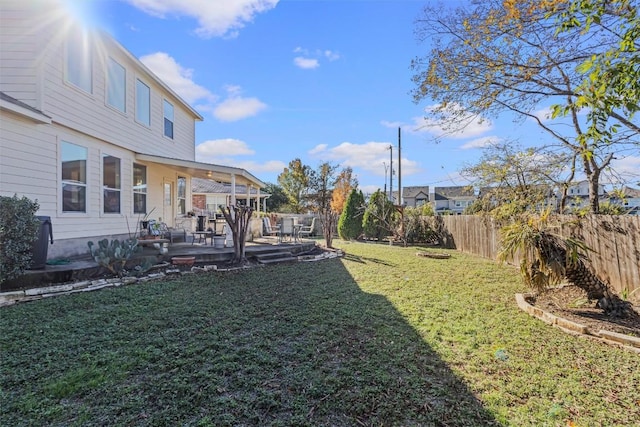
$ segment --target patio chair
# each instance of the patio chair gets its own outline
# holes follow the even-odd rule
[[[275,236],[280,237],[280,228],[277,224],[276,226],[271,225],[270,219],[267,217],[263,217],[263,224],[264,228],[263,233],[264,236]]]
[[[298,233],[298,237],[300,238],[305,237],[303,236],[309,237],[314,234],[316,217],[313,217],[310,225],[304,225],[299,228]]]
[[[181,228],[168,227],[166,223],[162,222],[160,224],[160,234],[163,238],[168,239],[172,243],[174,243],[174,239],[182,239],[185,243],[187,240],[187,234],[185,229]]]
[[[287,218],[283,218],[281,223],[280,230],[281,242],[286,236],[290,241],[292,238],[296,238],[295,233],[295,220],[292,216]]]

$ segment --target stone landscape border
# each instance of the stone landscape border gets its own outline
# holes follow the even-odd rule
[[[626,349],[640,354],[640,338],[624,334],[602,330],[598,331],[594,331],[586,326],[558,316],[534,306],[528,303],[526,298],[534,295],[518,293],[515,297],[518,307],[532,316],[535,317],[568,333],[597,339],[608,344],[620,346]]]
[[[0,307],[11,305],[21,302],[26,302],[76,293],[93,291],[107,288],[146,282],[164,278],[168,276],[200,273],[214,271],[220,272],[233,271],[257,267],[263,268],[263,265],[249,265],[227,268],[219,268],[216,264],[192,267],[188,270],[177,268],[167,262],[151,267],[155,270],[167,268],[163,271],[139,277],[129,277],[89,280],[52,286],[0,293]],[[343,256],[343,251],[325,251],[318,255],[302,255],[297,257],[297,261],[304,262],[313,262]]]

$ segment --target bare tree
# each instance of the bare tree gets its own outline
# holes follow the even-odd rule
[[[434,100],[438,104],[428,109],[427,123],[447,123],[446,132],[454,133],[477,121],[512,112],[519,120],[532,119],[557,144],[575,156],[590,184],[590,206],[593,213],[599,212],[598,190],[601,173],[610,166],[615,153],[631,148],[637,151],[637,142],[627,134],[617,136],[612,134],[610,139],[590,138],[583,128],[584,122],[580,117],[582,106],[578,104],[579,88],[584,78],[578,67],[594,55],[614,47],[619,39],[604,29],[591,31],[586,35],[577,29],[559,32],[556,20],[547,18],[547,10],[530,6],[532,2],[528,0],[505,2],[501,0],[482,0],[454,9],[429,3],[417,23],[416,32],[420,40],[429,39],[434,46],[429,53],[412,61],[415,87],[413,94],[415,101]],[[561,111],[569,119],[561,123],[552,119],[560,115],[558,109],[544,116],[538,113],[554,104],[562,106]],[[633,131],[634,124],[614,110],[604,112],[610,118],[626,124]]]

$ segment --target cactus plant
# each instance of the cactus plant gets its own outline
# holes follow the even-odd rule
[[[89,249],[92,257],[99,265],[105,268],[113,274],[121,277],[125,271],[124,267],[133,254],[140,251],[141,247],[138,246],[138,242],[136,238],[122,240],[114,239],[110,241],[106,238],[99,241],[97,247],[92,240],[88,242]]]

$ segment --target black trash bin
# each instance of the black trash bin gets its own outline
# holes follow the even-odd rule
[[[195,231],[205,231],[207,224],[207,216],[198,216],[197,230]]]
[[[46,266],[48,251],[49,239],[52,245],[53,244],[52,225],[51,220],[49,216],[37,216],[37,218],[40,222],[40,226],[38,232],[37,237],[32,246],[32,261],[29,269],[44,269]]]

